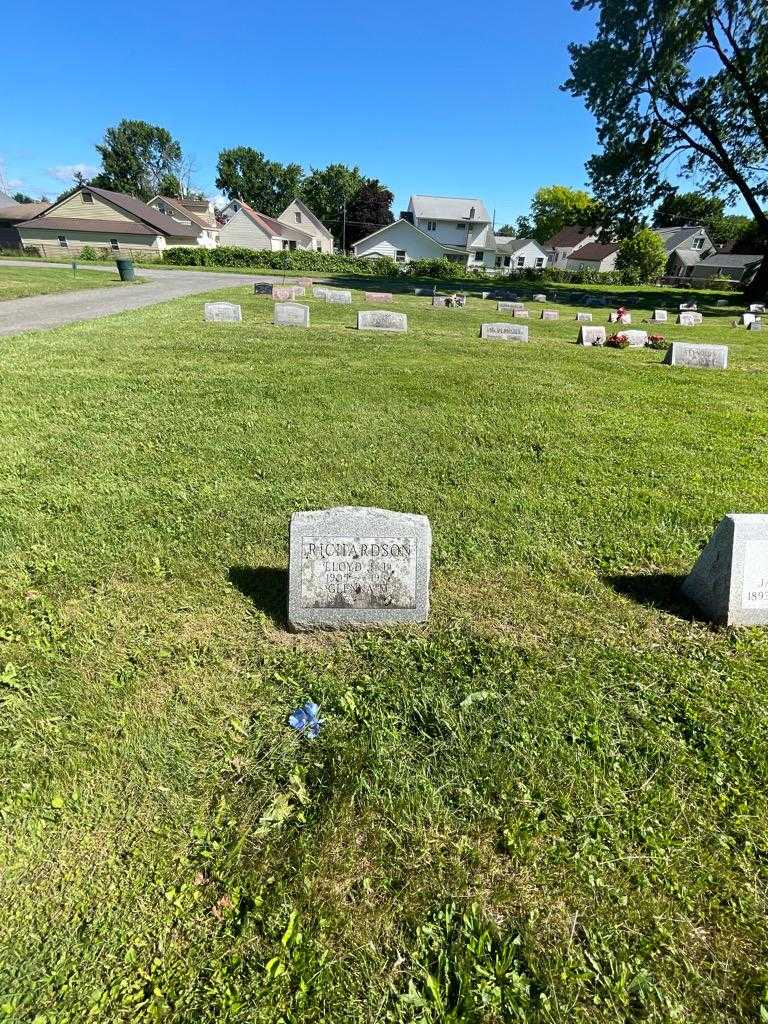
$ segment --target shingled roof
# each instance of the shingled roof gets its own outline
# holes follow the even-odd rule
[[[127,194],[107,190],[88,185],[82,188],[79,192],[90,192],[102,199],[107,203],[127,213],[157,233],[167,236],[198,238],[199,226],[182,224],[160,213],[140,200]],[[110,232],[117,233],[135,233],[136,226],[124,221],[100,221],[94,218],[57,217],[56,210],[66,199],[49,207],[50,216],[46,213],[28,218],[21,226],[44,227],[55,229],[63,229]]]
[[[578,260],[585,260],[598,262],[609,257],[617,251],[619,247],[619,243],[599,243],[593,242],[585,245],[577,250],[573,255],[573,259]]]
[[[591,237],[596,237],[596,233],[594,229],[575,225],[570,225],[565,227],[541,244],[546,248],[573,248],[579,245],[587,239]]]

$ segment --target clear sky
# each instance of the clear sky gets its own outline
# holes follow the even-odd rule
[[[94,147],[107,127],[124,118],[140,118],[167,127],[196,162],[195,184],[213,195],[217,154],[221,148],[248,144],[277,160],[322,168],[332,161],[354,164],[395,191],[394,213],[404,208],[411,193],[481,197],[501,225],[527,211],[533,190],[544,184],[586,185],[584,162],[595,149],[594,124],[581,102],[558,90],[568,73],[567,43],[591,38],[592,14],[574,14],[567,0],[392,1],[377,6],[348,0],[241,3],[231,0],[128,4],[105,0],[96,6],[46,0],[5,0],[0,15],[6,45],[0,63],[0,160],[11,190],[54,196],[71,183],[73,169],[82,164],[86,174],[99,167]]]

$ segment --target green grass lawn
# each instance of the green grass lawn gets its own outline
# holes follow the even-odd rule
[[[111,275],[101,271],[83,270],[79,267],[75,275],[70,267],[65,269],[51,268],[6,266],[0,264],[0,301],[44,294],[50,294],[118,285],[122,283],[117,274]]]
[[[392,307],[409,313],[408,335],[357,333],[355,309],[310,299],[311,330],[272,327],[272,300],[235,289],[215,294],[243,304],[242,325],[203,323],[202,296],[48,332],[3,338],[0,381],[0,556],[0,783],[0,1020],[14,1022],[456,1022],[758,1022],[768,1006],[768,697],[768,632],[712,628],[678,597],[678,585],[724,512],[766,511],[768,468],[768,356],[763,335],[730,327],[736,305],[699,328],[661,327],[667,337],[729,344],[728,372],[665,368],[661,351],[577,348],[573,307],[561,306],[560,322],[531,321],[528,345],[479,341],[479,323],[501,319],[493,303],[472,298],[466,310],[432,309],[428,298],[402,297]],[[357,634],[294,636],[285,631],[287,528],[291,512],[342,504],[372,505],[427,514],[434,529],[432,611],[428,625]],[[325,727],[313,743],[286,727],[290,711],[310,698],[320,703]]]

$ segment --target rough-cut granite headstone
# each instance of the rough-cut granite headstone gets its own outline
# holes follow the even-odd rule
[[[431,545],[431,529],[428,517],[374,508],[340,507],[331,509],[293,513],[290,525],[289,607],[288,618],[291,629],[302,631],[316,629],[350,629],[404,622],[425,622],[428,616]]]
[[[592,322],[593,318],[593,314],[585,312],[576,312],[576,322],[588,323]]]
[[[258,282],[254,284],[254,294],[259,295],[272,296],[273,288],[272,283],[266,282]]]
[[[370,311],[358,311],[357,324],[358,330],[365,330],[395,332],[408,332],[408,322],[406,314],[383,310],[374,310]]]
[[[622,330],[620,333],[628,339],[630,348],[635,347],[645,347],[648,341],[648,333],[644,330]]]
[[[528,341],[528,334],[529,330],[527,325],[519,325],[503,322],[496,323],[482,323],[480,336],[484,339],[493,339],[509,341]]]
[[[274,285],[272,288],[272,296],[275,301],[284,302],[289,302],[293,300],[294,296],[294,292],[292,286],[286,286]]]
[[[281,326],[292,326],[308,328],[310,323],[310,311],[309,306],[303,304],[291,303],[276,303],[274,307],[274,324]]]
[[[694,311],[681,311],[677,318],[677,323],[682,326],[700,326],[703,322],[703,315]]]
[[[240,305],[227,302],[207,302],[204,307],[204,317],[206,321],[213,322],[242,322],[242,311]]]
[[[729,625],[768,625],[768,514],[731,514],[725,515],[682,586],[683,593],[699,607],[712,621]]]
[[[532,295],[532,301],[537,302],[546,302],[547,298],[546,294],[540,293]]]
[[[325,297],[326,302],[336,304],[351,304],[352,300],[352,295],[350,290],[342,290],[328,289],[324,297]]]
[[[701,344],[681,342],[673,342],[666,355],[664,361],[666,365],[700,368],[727,369],[728,361],[728,346],[724,345]]]
[[[666,310],[660,309],[655,309],[653,313],[652,321],[657,323],[664,322],[668,322],[668,314]]]
[[[392,293],[386,292],[364,292],[364,297],[366,301],[377,302],[392,302],[394,297]]]
[[[541,320],[559,320],[559,311],[547,310],[542,310],[541,315]]]
[[[578,343],[585,346],[601,346],[605,345],[606,339],[606,329],[602,326],[582,326],[580,329]]]

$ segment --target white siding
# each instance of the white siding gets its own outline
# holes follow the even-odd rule
[[[425,237],[417,231],[406,221],[399,221],[388,226],[371,237],[362,240],[353,246],[354,255],[365,257],[387,256],[396,259],[397,250],[406,250],[406,261],[429,258],[429,259],[440,258],[444,252],[437,243],[433,243],[430,237]]]
[[[430,221],[426,219],[418,218],[415,222],[417,227],[442,244],[456,246],[463,246],[467,244],[467,226],[458,227],[459,222],[443,220]],[[472,229],[470,239],[476,235],[488,225],[484,223],[480,225],[475,224]],[[436,224],[435,231],[429,228],[430,223]]]
[[[241,208],[219,231],[219,245],[224,246],[234,246],[247,248],[256,251],[273,249],[272,239],[247,216]]]

